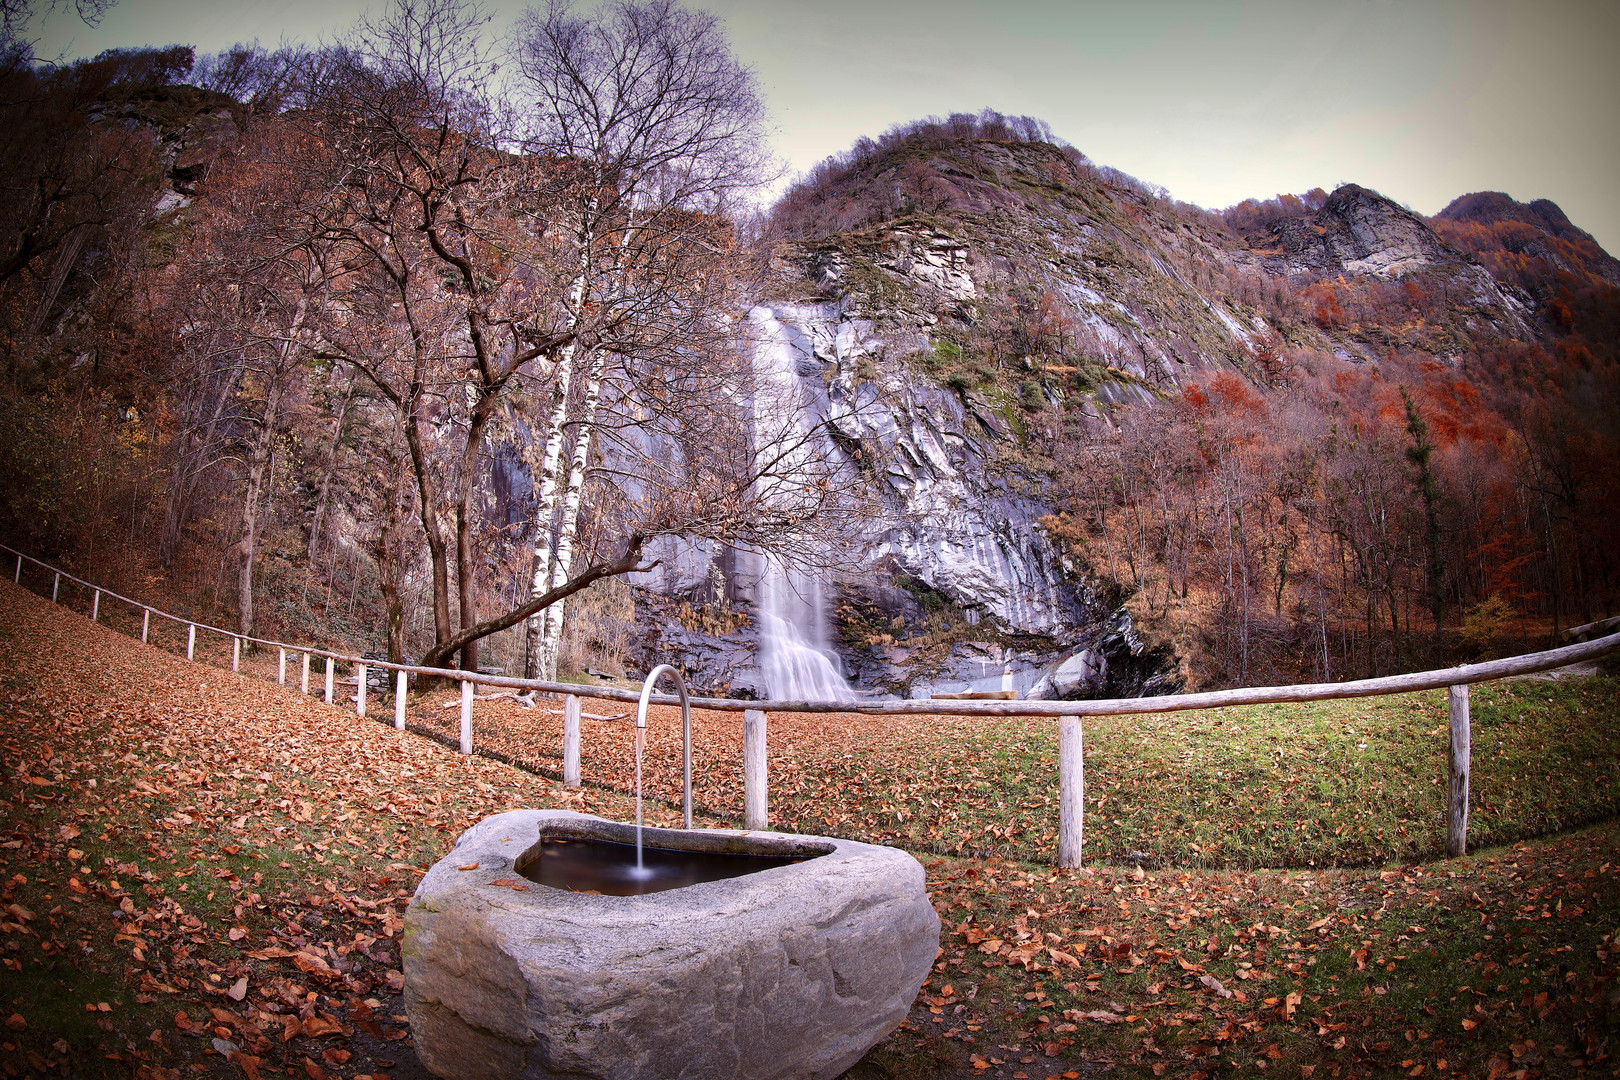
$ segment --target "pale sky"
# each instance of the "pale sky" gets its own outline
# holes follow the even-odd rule
[[[1620,4],[1612,0],[1254,0],[1106,0],[710,0],[696,4],[724,17],[737,54],[756,70],[772,110],[776,152],[795,172],[893,125],[928,115],[983,109],[1037,116],[1094,160],[1163,187],[1177,198],[1215,209],[1241,200],[1356,181],[1428,215],[1467,191],[1502,190],[1523,201],[1549,197],[1612,253],[1620,252]],[[366,6],[363,0],[122,0],[93,31],[60,13],[44,25],[40,55],[86,56],[114,46],[184,43],[207,53],[244,40],[315,39],[345,30]],[[490,3],[498,27],[522,9],[523,0]]]

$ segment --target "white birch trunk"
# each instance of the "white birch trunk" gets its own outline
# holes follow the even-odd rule
[[[547,590],[553,551],[552,540],[553,520],[559,493],[559,475],[574,363],[575,347],[569,344],[562,351],[556,375],[554,406],[551,414],[541,466],[540,486],[534,518],[535,538],[529,599],[537,598]],[[537,678],[540,668],[542,614],[537,612],[525,621],[524,678]],[[576,327],[579,322],[587,270],[583,265],[571,289],[572,311],[571,321]]]
[[[571,567],[582,499],[583,486],[588,467],[594,424],[607,364],[607,352],[598,349],[592,356],[563,505],[549,587],[558,588],[567,582]],[[539,659],[540,678],[556,679],[566,601],[559,600],[543,611],[543,630]]]
[[[554,516],[558,498],[561,451],[566,423],[573,362],[573,348],[564,348],[557,376],[555,404],[550,419],[540,473],[540,486],[534,517],[534,545],[529,599],[535,598],[546,592],[553,555],[552,537]],[[525,621],[524,678],[538,678],[543,613],[537,612]]]

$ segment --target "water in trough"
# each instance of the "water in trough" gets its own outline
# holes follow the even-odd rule
[[[705,882],[723,880],[805,861],[813,856],[766,855],[726,852],[681,850],[587,838],[544,837],[537,857],[516,866],[517,872],[529,880],[546,886],[577,892],[624,896],[654,893]]]

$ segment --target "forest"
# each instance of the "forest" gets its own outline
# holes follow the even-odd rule
[[[172,583],[181,602],[230,612],[239,630],[359,638],[380,631],[390,657],[477,668],[483,639],[516,626],[523,640],[504,661],[529,673],[556,672],[566,598],[653,563],[647,545],[670,534],[788,552],[820,542],[851,506],[827,479],[755,453],[745,417],[749,371],[730,326],[754,258],[727,217],[733,202],[762,176],[761,101],[710,16],[666,4],[626,5],[593,22],[558,6],[525,14],[506,41],[486,40],[483,17],[468,3],[402,2],[334,47],[242,48],[198,60],[188,47],[116,53],[60,68],[14,62],[8,72],[7,180],[5,519],[18,544],[125,580],[143,567]],[[497,47],[517,57],[513,86],[487,82]]]
[[[621,662],[638,603],[625,578],[668,557],[675,537],[826,566],[872,514],[873,494],[837,449],[764,453],[741,314],[761,297],[811,294],[818,251],[922,222],[975,245],[976,304],[928,323],[932,351],[905,359],[905,377],[1017,403],[999,467],[1048,501],[1047,531],[1086,582],[1176,652],[1188,685],[1218,686],[1387,674],[1539,646],[1615,610],[1620,265],[1551,205],[1469,194],[1430,220],[1402,211],[1427,254],[1415,270],[1353,273],[1299,255],[1362,190],[1287,195],[1209,212],[1091,161],[1036,120],[991,113],[924,120],[860,142],[759,205],[772,173],[759,90],[711,16],[665,3],[619,5],[593,20],[556,5],[527,12],[501,41],[458,0],[402,0],[334,44],[196,54],[185,46],[114,52],[73,64],[38,63],[14,34],[5,71],[0,264],[0,532],[10,544],[142,595],[228,620],[241,631],[380,648],[391,658],[556,676]],[[1219,302],[1253,327],[1218,349],[1190,345],[1185,369],[1122,341],[1040,271],[1039,247],[1016,232],[1038,208],[1079,204],[1141,248],[1118,257],[1163,266],[1170,299],[1125,295],[1160,312],[1159,339],[1176,359],[1197,308]],[[1034,154],[1040,179],[982,172],[985,154]],[[1135,405],[1097,408],[1110,385],[1143,390]]]

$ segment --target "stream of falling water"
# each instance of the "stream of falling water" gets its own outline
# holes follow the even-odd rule
[[[758,557],[756,598],[758,640],[757,660],[768,697],[777,700],[824,701],[853,701],[855,696],[842,675],[832,647],[824,583],[768,555]],[[795,349],[785,328],[769,308],[755,307],[749,316],[757,331],[753,355],[755,452],[760,455],[781,453],[788,473],[809,464],[813,453],[805,443],[804,410],[796,368]],[[784,453],[780,448],[784,439],[789,443]]]
[[[636,797],[636,877],[642,877],[646,873],[643,861],[643,835],[642,769],[645,729],[638,724],[635,729],[635,775]]]

